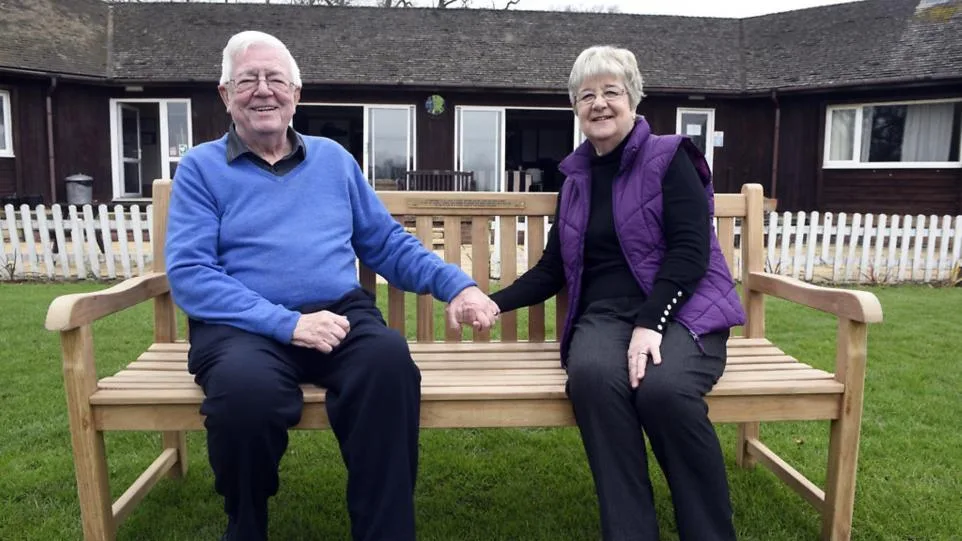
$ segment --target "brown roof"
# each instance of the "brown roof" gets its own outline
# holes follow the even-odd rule
[[[107,6],[99,0],[0,0],[0,68],[101,77],[105,77],[107,57]]]
[[[962,78],[962,1],[941,1],[930,7],[931,1],[905,0],[869,0],[744,19],[746,89],[819,87],[889,80],[953,77]]]
[[[490,10],[432,9],[332,8],[281,5],[149,4],[114,5],[115,47],[113,75],[120,78],[216,80],[220,74],[220,52],[230,35],[242,29],[257,29],[273,34],[286,43],[297,60],[306,83],[389,84],[556,89],[564,87],[572,61],[582,49],[603,40],[635,50],[646,78],[652,86],[737,91],[741,87],[738,68],[718,72],[713,66],[738,64],[738,20],[722,19]],[[692,37],[697,36],[703,52],[696,55]],[[679,52],[691,59],[686,62],[674,62]]]
[[[600,42],[629,47],[638,57],[648,89],[730,93],[766,91],[773,88],[808,88],[925,78],[962,77],[962,0],[870,0],[743,19],[500,10],[341,8],[255,4],[184,3],[123,3],[106,6],[94,0],[0,0],[0,31],[13,39],[0,41],[0,67],[96,75],[120,81],[217,81],[220,69],[220,53],[229,36],[240,30],[259,29],[275,35],[285,42],[299,62],[305,83],[525,89],[557,91],[565,86],[572,61],[583,48]],[[107,54],[106,28],[112,28]]]

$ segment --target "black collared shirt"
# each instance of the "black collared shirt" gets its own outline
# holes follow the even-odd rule
[[[227,142],[226,158],[229,163],[244,156],[259,167],[277,176],[282,176],[289,172],[306,159],[306,149],[302,137],[292,128],[288,126],[287,135],[293,150],[273,165],[269,163],[250,149],[239,136],[233,123],[232,123],[229,130]]]

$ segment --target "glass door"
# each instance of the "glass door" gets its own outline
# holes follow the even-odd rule
[[[365,155],[364,159],[366,176],[376,190],[398,190],[398,182],[404,182],[406,171],[415,170],[415,154],[414,150],[415,130],[415,111],[413,106],[367,106],[366,110],[364,131],[366,136]]]
[[[503,151],[505,147],[504,108],[474,107],[457,107],[455,117],[456,132],[455,147],[455,159],[456,169],[460,171],[473,171],[477,191],[504,191],[504,155]]]
[[[120,125],[120,146],[122,166],[120,172],[124,195],[129,195],[137,196],[142,195],[141,185],[142,179],[142,154],[140,132],[140,111],[137,107],[121,104],[120,109],[121,116]]]
[[[152,182],[157,179],[172,179],[182,158],[192,146],[192,127],[190,99],[110,99],[111,170],[114,198],[147,198],[152,196]]]
[[[710,168],[713,168],[713,136],[715,129],[715,109],[692,109],[678,108],[676,118],[676,133],[688,136],[703,153]]]

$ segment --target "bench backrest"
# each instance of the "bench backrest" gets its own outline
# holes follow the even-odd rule
[[[475,190],[474,181],[474,171],[433,170],[415,170],[406,172],[403,184],[400,189],[408,191],[471,191]]]
[[[379,196],[390,213],[402,223],[414,223],[414,235],[429,249],[439,249],[445,261],[461,265],[462,261],[462,245],[470,245],[468,269],[463,267],[486,292],[490,289],[491,221],[497,218],[499,223],[493,234],[500,236],[500,286],[505,287],[519,276],[517,265],[519,248],[526,250],[526,260],[533,265],[541,256],[546,239],[545,217],[552,215],[556,205],[556,193],[422,192],[379,192]],[[763,230],[763,190],[759,184],[746,184],[738,194],[715,194],[716,233],[733,276],[744,283],[748,273],[764,271]],[[155,269],[164,269],[163,248],[171,188],[171,181],[159,180],[153,184],[154,210],[152,243]],[[415,335],[418,342],[435,341],[435,311],[440,309],[429,295],[420,295],[416,302]],[[749,319],[742,333],[746,337],[759,338],[764,336],[764,306],[761,294],[743,288],[742,298]],[[389,325],[404,334],[406,325],[405,297],[411,295],[389,285],[386,319]],[[555,339],[547,334],[545,305],[528,308],[527,341],[538,342]],[[502,314],[500,321],[501,341],[512,342],[519,340],[517,313]],[[561,333],[567,308],[566,295],[557,296],[553,315],[557,337]],[[376,277],[373,271],[361,266],[360,280],[363,287],[376,293]],[[518,246],[518,217],[524,217],[525,230],[523,248]],[[462,340],[462,334],[445,329],[444,341],[455,342]],[[489,341],[490,333],[472,332],[472,341]],[[435,243],[435,233],[443,231],[439,247]],[[736,247],[736,224],[741,229]]]

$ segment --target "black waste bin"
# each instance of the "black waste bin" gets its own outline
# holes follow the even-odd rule
[[[67,203],[74,205],[92,204],[92,190],[93,178],[84,174],[75,174],[65,177]]]

